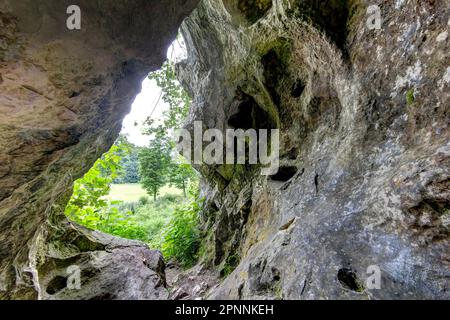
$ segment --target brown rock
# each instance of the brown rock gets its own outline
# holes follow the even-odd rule
[[[49,295],[45,291],[52,282],[59,289],[63,279],[56,277],[64,270],[56,266],[62,262],[49,255],[49,241],[68,232],[63,213],[74,180],[82,176],[102,153],[109,149],[121,129],[121,123],[148,72],[159,68],[183,18],[193,9],[197,1],[193,0],[184,1],[182,5],[177,0],[151,1],[77,1],[81,11],[81,30],[68,30],[66,26],[66,2],[57,0],[41,1],[25,0],[21,1],[7,0],[0,3],[0,261],[0,299],[64,298],[166,298],[163,288],[163,270],[148,267],[136,256],[142,255],[153,261],[157,253],[149,251],[142,245],[128,249],[114,249],[111,253],[102,249],[79,253],[71,259],[94,272],[107,272],[94,275],[102,287],[96,288],[96,280],[86,282],[79,293],[63,291]],[[120,283],[122,290],[121,294],[113,283]],[[136,274],[123,274],[127,268]],[[56,265],[53,271],[48,268],[52,264]]]

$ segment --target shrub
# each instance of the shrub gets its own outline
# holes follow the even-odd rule
[[[165,195],[154,201],[150,201],[146,204],[138,206],[135,215],[138,222],[147,232],[148,241],[153,248],[160,248],[161,241],[161,237],[160,235],[164,227],[169,221],[172,215],[175,206],[182,201],[181,196],[171,195]]]
[[[153,243],[155,239],[161,232],[165,224],[169,221],[172,211],[169,206],[158,207],[153,203],[149,203],[149,204],[139,207],[136,213],[136,219],[141,226],[147,231],[148,242]]]
[[[141,196],[138,201],[139,205],[142,206],[147,205],[149,202],[149,198],[146,196]]]
[[[159,199],[160,204],[161,203],[173,203],[177,202],[181,200],[181,197],[177,195],[169,194],[167,194],[163,196]]]
[[[220,273],[222,277],[226,277],[234,271],[239,262],[239,257],[235,254],[228,256],[224,265]]]
[[[415,99],[414,93],[414,89],[411,89],[407,91],[406,96],[406,101],[408,106],[412,105],[414,103]]]
[[[146,242],[148,241],[148,235],[147,231],[135,218],[134,214],[131,212],[120,212],[117,208],[113,207],[109,211],[107,219],[107,223],[100,228],[98,230],[117,236],[125,238],[132,239],[140,240]]]
[[[200,210],[200,203],[196,201],[193,201],[187,204],[181,205],[175,208],[172,217],[169,222],[162,231],[161,236],[161,250],[164,256],[169,259],[172,258],[176,260],[185,267],[193,266],[197,259],[197,254],[199,246],[200,234],[198,226],[198,214]]]
[[[133,213],[133,214],[137,212],[137,210],[140,206],[139,202],[119,202],[116,204],[117,210],[123,213]]]

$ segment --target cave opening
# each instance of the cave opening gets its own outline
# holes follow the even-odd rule
[[[355,271],[350,268],[342,268],[340,269],[339,269],[337,274],[337,278],[341,285],[345,288],[358,293],[364,291],[364,288],[361,282],[355,272]]]
[[[230,108],[233,113],[229,116],[228,121],[229,126],[235,129],[241,129],[245,130],[252,129],[270,129],[274,127],[274,125],[270,119],[269,114],[258,105],[254,98],[244,93],[238,88],[236,96],[237,104],[236,102],[237,108]]]
[[[295,166],[281,166],[276,174],[270,176],[271,180],[276,181],[282,182],[286,182],[288,181],[295,176],[298,171],[298,168]]]
[[[58,292],[66,288],[67,282],[67,277],[61,276],[57,275],[59,276],[57,276],[51,280],[47,286],[46,291],[48,294],[53,295]]]
[[[180,34],[167,50],[167,58],[160,69],[149,74],[142,82],[142,90],[136,97],[127,116],[123,120],[122,129],[117,139],[109,150],[100,157],[83,177],[75,181],[72,195],[65,209],[65,213],[69,220],[88,228],[123,238],[142,241],[152,249],[158,249],[163,253],[164,257],[183,268],[190,266],[195,262],[198,245],[199,176],[196,170],[176,153],[172,136],[173,131],[181,127],[189,109],[191,100],[176,78],[174,65],[186,58],[186,50],[184,40]],[[54,291],[59,282],[55,280],[55,286],[52,281],[48,290]],[[175,234],[173,230],[174,226],[181,226],[181,231]]]
[[[224,0],[223,2],[225,7],[229,13],[233,16],[233,18],[238,20],[237,22],[247,25],[251,25],[256,23],[259,20],[264,17],[267,12],[273,7],[272,0]]]
[[[379,1],[373,4],[359,0],[153,0],[79,1],[82,30],[66,28],[66,1],[7,0],[0,5],[0,219],[0,299],[303,299],[448,299],[449,187],[447,166],[449,162],[447,91],[450,82],[446,56],[448,49],[448,5],[438,1]],[[201,193],[197,171],[174,155],[170,133],[185,117],[188,108],[187,132],[196,121],[204,123],[201,129],[281,129],[281,144],[276,144],[278,173],[266,176],[249,163],[225,166],[197,163],[203,179]],[[175,68],[165,52],[180,26],[189,48],[189,57]],[[364,276],[371,270],[380,270],[382,290],[373,290]],[[143,90],[124,119],[142,81]],[[380,28],[367,23],[371,17],[381,21]],[[186,95],[176,79],[175,72],[190,95]],[[370,16],[370,9],[375,9],[381,17]],[[82,284],[73,292],[68,284]],[[181,282],[175,286],[172,281],[180,276]]]

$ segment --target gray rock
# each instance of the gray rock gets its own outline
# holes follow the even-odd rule
[[[178,65],[179,79],[193,96],[194,102],[186,128],[191,129],[193,121],[201,120],[206,128],[278,127],[281,131],[281,168],[277,175],[270,177],[260,176],[258,168],[250,166],[200,166],[204,177],[202,194],[206,197],[202,228],[205,232],[203,263],[221,271],[225,281],[208,293],[211,299],[391,299],[397,298],[449,299],[450,272],[449,267],[449,179],[450,175],[449,112],[448,41],[436,41],[448,28],[448,2],[404,2],[398,9],[392,3],[379,0],[369,4],[382,6],[382,30],[367,29],[366,2],[351,1],[347,7],[328,1],[274,1],[272,6],[257,16],[252,16],[252,1],[203,1],[182,26],[188,49],[188,59]],[[381,289],[372,289],[366,281],[372,274],[372,266],[381,270]]]
[[[153,1],[76,1],[81,10],[81,30],[70,30],[66,28],[68,2],[56,0],[35,1],[31,0],[2,0],[0,6],[0,299],[27,299],[50,298],[45,292],[46,283],[40,281],[53,281],[52,276],[65,270],[55,265],[55,271],[47,270],[50,264],[67,264],[60,255],[65,255],[93,272],[101,271],[112,274],[96,274],[92,282],[86,282],[79,294],[65,291],[55,294],[57,298],[77,297],[82,298],[105,297],[114,298],[165,298],[164,290],[156,287],[163,279],[158,268],[147,268],[142,262],[141,255],[152,260],[158,255],[142,246],[105,251],[100,244],[91,244],[96,248],[80,254],[75,246],[68,246],[63,236],[77,231],[68,228],[63,212],[72,190],[73,182],[87,172],[98,157],[109,149],[121,129],[121,123],[148,72],[158,69],[165,59],[167,48],[175,37],[181,21],[195,7],[197,0],[179,1],[175,0]],[[46,268],[43,278],[38,272]],[[130,278],[118,280],[125,275]]]
[[[449,298],[449,242],[449,82],[448,1],[409,1],[396,5],[384,0],[370,1],[382,8],[382,30],[367,29],[366,1],[262,1],[254,8],[255,1],[203,0],[181,27],[188,46],[188,59],[177,66],[179,78],[194,99],[186,127],[192,129],[193,120],[202,120],[205,128],[279,128],[281,132],[281,167],[279,173],[271,177],[260,176],[257,165],[198,166],[203,175],[202,194],[207,198],[201,217],[204,235],[200,265],[214,269],[208,297],[212,299],[336,299]],[[161,255],[136,242],[125,241],[69,225],[63,214],[73,184],[116,139],[124,118],[147,73],[160,67],[166,50],[183,18],[191,12],[197,1],[150,1],[79,2],[82,12],[82,31],[70,31],[65,28],[66,9],[62,1],[1,1],[0,7],[0,299],[166,299],[164,268]],[[381,289],[371,289],[367,282],[371,265],[381,270]],[[66,286],[75,270],[80,270],[80,289],[74,291]],[[215,286],[215,271],[220,272],[223,282]],[[180,286],[180,295],[192,294]]]
[[[168,295],[165,278],[164,263],[162,255],[159,251],[150,251],[144,243],[117,238],[71,225],[68,232],[64,237],[64,243],[59,242],[58,249],[48,252],[46,262],[41,264],[37,270],[39,277],[39,299],[84,299],[102,300],[107,299],[167,299]],[[70,255],[64,254],[69,251],[63,249],[69,247],[76,250]],[[51,246],[54,242],[49,242],[49,248],[55,248],[58,246]]]

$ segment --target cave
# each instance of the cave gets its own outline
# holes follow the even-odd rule
[[[450,85],[448,63],[443,57],[449,52],[447,14],[450,5],[444,2],[408,1],[382,5],[383,21],[381,31],[366,28],[366,3],[358,1],[168,0],[148,1],[77,1],[82,13],[80,30],[68,30],[65,1],[5,0],[0,9],[0,300],[75,300],[260,299],[449,299],[448,284],[449,238],[448,185],[450,161],[448,95]],[[200,238],[194,265],[179,274],[180,284],[169,292],[166,276],[173,268],[161,253],[140,241],[117,237],[84,227],[67,219],[63,212],[73,192],[73,186],[116,141],[124,119],[147,74],[162,67],[167,49],[180,31],[187,44],[187,58],[176,65],[176,77],[193,100],[183,128],[192,131],[194,121],[201,120],[205,128],[280,129],[280,154],[289,154],[275,175],[263,176],[258,169],[235,165],[219,168],[199,163],[203,201],[198,218]],[[372,265],[382,270],[383,290],[372,290],[364,285],[363,273]],[[79,290],[66,287],[72,265],[77,267],[83,279]],[[198,285],[193,286],[189,279],[200,275]],[[352,261],[352,267],[343,267],[343,261]],[[228,179],[218,178],[218,169]],[[414,91],[414,102],[406,98]],[[279,228],[290,221],[289,228]]]
[[[271,176],[271,179],[275,181],[286,182],[290,180],[291,178],[295,176],[298,170],[297,167],[291,166],[281,166],[276,174]]]
[[[337,277],[339,281],[342,285],[344,288],[357,292],[362,292],[364,289],[359,280],[356,274],[353,269],[347,268],[340,268],[338,272]]]
[[[271,0],[240,0],[242,1],[234,0],[225,0],[223,2],[225,7],[232,15],[237,21],[250,25],[255,23],[259,20],[272,8],[273,4]]]
[[[254,98],[239,91],[236,97],[234,102],[234,106],[230,106],[230,110],[232,113],[229,117],[227,122],[230,127],[236,129],[241,129],[245,130],[252,129],[269,129],[274,128],[273,120],[271,119],[269,114],[262,108],[258,104],[254,99]]]

